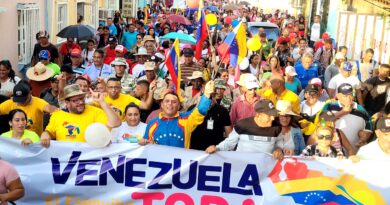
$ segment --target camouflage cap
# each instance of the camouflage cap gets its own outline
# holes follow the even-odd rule
[[[224,80],[220,79],[215,79],[215,88],[218,88],[227,89],[227,84]]]

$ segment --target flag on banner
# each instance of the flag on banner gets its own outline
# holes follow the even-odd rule
[[[180,90],[181,73],[180,64],[180,55],[179,44],[179,40],[176,38],[173,45],[168,54],[166,59],[165,63],[173,82],[174,86],[174,91],[179,97],[180,98],[181,97]]]
[[[201,57],[202,51],[202,47],[203,43],[207,38],[208,37],[207,30],[207,26],[203,9],[203,0],[200,0],[199,5],[198,11],[198,15],[197,22],[198,22],[197,26],[198,28],[196,38],[197,43],[196,46],[195,53],[195,57],[198,61]]]
[[[229,64],[235,68],[242,60],[247,54],[246,35],[246,31],[244,26],[242,22],[240,22],[234,29],[233,31],[228,34],[224,41],[218,48],[218,53],[222,60],[222,62],[226,64],[230,62],[231,63]]]

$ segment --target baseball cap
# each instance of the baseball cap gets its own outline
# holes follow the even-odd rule
[[[328,33],[326,32],[325,31],[322,35],[322,39],[329,39],[330,37]]]
[[[337,119],[333,112],[332,112],[328,110],[329,111],[325,111],[321,112],[320,116],[319,117],[320,119],[324,119],[326,121],[332,121],[332,122],[337,120]]]
[[[63,64],[65,65],[61,66],[61,72],[65,72],[69,74],[71,74],[75,73],[73,70],[71,65],[69,64]]]
[[[344,59],[345,57],[343,53],[341,52],[337,52],[335,55],[335,59]]]
[[[316,84],[308,84],[306,88],[305,87],[305,92],[317,92],[318,94],[319,90],[319,86]]]
[[[122,45],[118,45],[115,47],[115,51],[124,54],[122,53],[126,53],[129,51]]]
[[[30,92],[30,88],[29,85],[23,82],[22,82],[15,85],[13,91],[13,98],[12,98],[15,103],[23,103],[27,101]]]
[[[272,101],[264,99],[256,103],[255,108],[255,112],[258,113],[264,113],[268,115],[274,116],[278,116],[278,112],[275,108],[272,102]]]
[[[190,57],[194,56],[194,51],[193,50],[189,48],[185,48],[184,50],[183,48],[183,55],[186,57]]]
[[[73,49],[72,48],[70,55],[71,53],[71,57],[81,57],[81,50],[77,48]]]
[[[291,76],[296,76],[297,74],[294,67],[290,66],[287,66],[285,69],[285,74]]]
[[[110,36],[108,39],[108,43],[110,44],[117,43],[117,38],[114,36]]]
[[[243,86],[249,90],[252,89],[261,87],[259,85],[259,83],[256,77],[252,74],[245,76],[245,78],[243,80]]]
[[[343,70],[346,71],[351,71],[353,66],[352,65],[352,64],[348,62],[344,62],[343,65]]]
[[[148,61],[144,63],[144,67],[145,71],[147,71],[154,70],[155,66],[155,62],[151,61]]]
[[[343,93],[341,94],[347,95],[352,94],[353,90],[352,85],[348,83],[344,83],[340,85],[337,90],[338,93]]]
[[[320,88],[322,86],[322,82],[321,79],[317,78],[314,78],[310,80],[310,84],[318,85]]]
[[[38,36],[38,38],[49,38],[49,35],[47,31],[39,31]]]
[[[47,50],[41,50],[39,53],[38,57],[41,61],[41,59],[44,60],[49,60],[51,55],[49,51]]]
[[[227,85],[225,81],[221,79],[215,79],[215,88],[219,88],[226,89],[227,87]]]
[[[390,117],[383,117],[379,119],[378,120],[376,124],[376,129],[378,129],[382,132],[390,132]]]

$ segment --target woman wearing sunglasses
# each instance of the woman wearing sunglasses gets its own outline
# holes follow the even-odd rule
[[[309,145],[302,151],[301,156],[322,157],[328,157],[342,159],[344,158],[344,155],[341,149],[337,149],[331,145],[334,138],[334,128],[323,124],[324,123],[320,123],[320,124],[317,128],[313,134],[313,137],[316,139],[317,143],[315,144]]]

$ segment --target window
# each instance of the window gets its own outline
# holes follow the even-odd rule
[[[82,16],[82,18],[86,20],[85,17],[85,3],[83,2],[78,2],[76,8],[77,6],[76,10],[77,8],[77,21],[78,21],[79,21],[81,16]],[[79,22],[76,22],[78,23],[79,23]]]
[[[17,4],[18,28],[18,63],[25,65],[30,63],[31,58],[35,43],[36,43],[35,34],[39,32],[40,25],[39,14],[39,10],[38,5],[34,4]]]
[[[61,31],[61,30],[67,26],[67,5],[65,4],[58,4],[57,7],[57,33]],[[57,43],[61,43],[61,42],[65,41],[65,39],[59,38],[57,38]]]
[[[92,2],[91,9],[92,9],[91,14],[91,23],[93,27],[94,25],[97,29],[98,23],[98,2],[97,0],[93,0]]]

